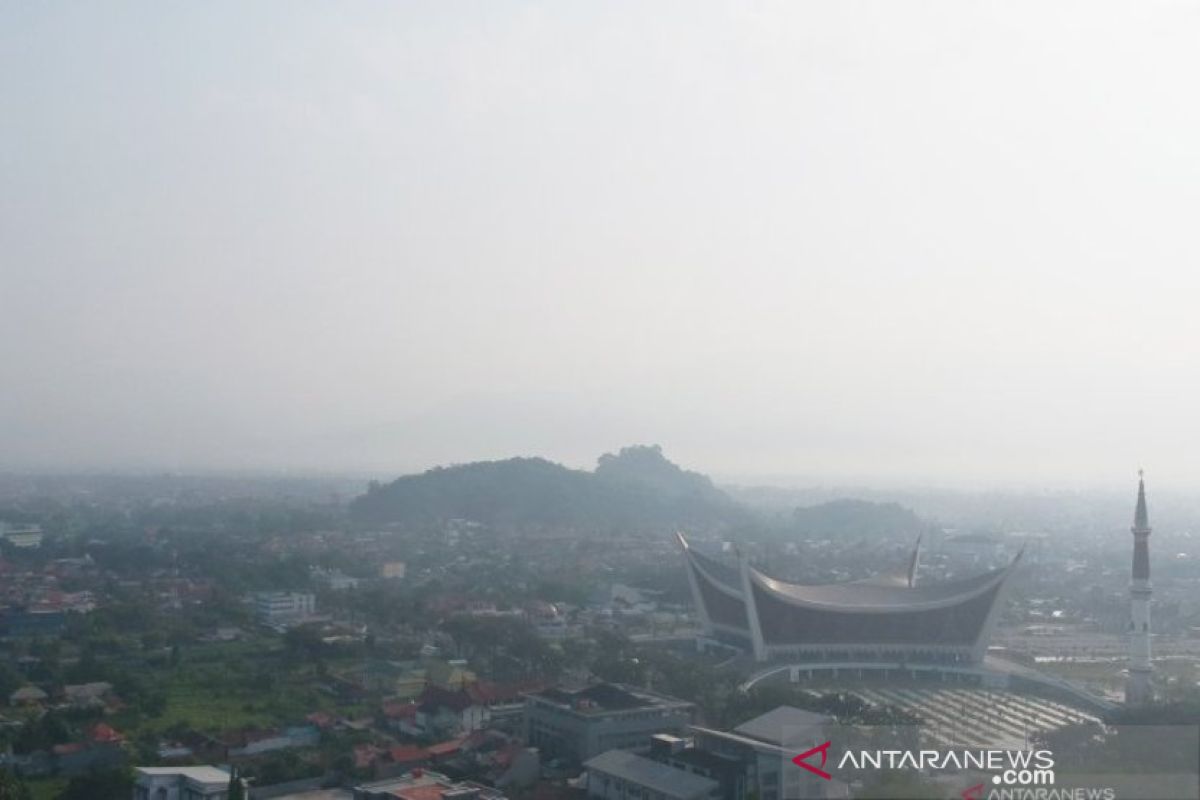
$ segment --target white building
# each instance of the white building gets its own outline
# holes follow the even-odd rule
[[[313,579],[323,583],[334,591],[344,591],[358,588],[361,581],[357,578],[345,574],[339,570],[333,569],[325,569],[313,566],[310,570],[310,574]]]
[[[382,578],[387,579],[403,579],[406,574],[406,562],[402,561],[391,561],[382,563],[380,573]]]
[[[280,592],[260,592],[254,596],[255,614],[265,624],[273,626],[284,626],[296,623],[315,615],[315,595],[308,593]]]
[[[106,682],[93,682],[82,684],[63,686],[63,693],[67,702],[75,708],[102,708],[105,704],[105,699],[113,693],[113,684]]]
[[[230,777],[230,772],[212,766],[192,766],[188,767],[137,767],[132,800],[227,800]]]
[[[43,531],[39,525],[14,525],[0,522],[0,531],[5,539],[14,547],[25,549],[39,549],[43,541]]]

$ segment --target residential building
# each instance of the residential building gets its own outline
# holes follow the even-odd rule
[[[76,775],[95,770],[111,769],[124,765],[127,760],[127,753],[124,747],[124,736],[110,726],[104,723],[97,723],[84,739],[55,745],[51,748],[55,771],[62,775]]]
[[[453,691],[430,685],[424,692],[413,720],[418,735],[452,736],[475,731],[485,727],[490,716],[488,707],[476,697],[476,693],[467,688]]]
[[[112,696],[113,688],[112,684],[107,682],[93,682],[84,684],[68,685],[63,687],[64,700],[74,708],[80,709],[103,708],[106,704],[106,700]]]
[[[452,691],[462,689],[477,682],[478,678],[476,674],[468,668],[465,660],[458,659],[446,661],[435,659],[427,659],[425,663],[426,677],[429,685]]]
[[[9,700],[10,705],[19,706],[39,705],[48,699],[47,693],[39,687],[30,685],[19,688],[10,695]]]
[[[436,736],[447,737],[468,734],[489,726],[498,717],[508,722],[519,716],[524,708],[523,694],[544,686],[538,682],[502,685],[481,681],[477,681],[454,691],[432,683],[426,687],[415,704],[391,703],[384,706],[384,713],[392,727],[404,733],[415,736]]]

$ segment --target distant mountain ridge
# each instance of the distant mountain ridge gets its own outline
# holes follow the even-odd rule
[[[460,517],[492,525],[649,529],[673,526],[712,526],[744,522],[750,513],[701,474],[683,469],[666,459],[658,445],[623,447],[618,453],[601,455],[595,471],[575,470],[542,458],[519,458],[434,468],[423,473],[401,477],[385,485],[374,485],[350,504],[352,518],[367,524],[426,523]]]
[[[683,469],[666,458],[658,445],[634,445],[600,456],[594,471],[573,469],[540,457],[521,457],[434,468],[418,474],[402,476],[386,484],[376,484],[349,504],[352,518],[361,525],[429,524],[452,519],[467,519],[493,526],[573,528],[583,530],[661,531],[679,527],[686,530],[734,528],[772,538],[909,538],[928,527],[913,511],[898,504],[845,499],[794,508],[787,515],[767,515],[731,497],[703,474]]]
[[[913,536],[922,532],[928,526],[913,511],[896,503],[877,503],[854,499],[840,499],[816,505],[798,507],[793,510],[787,525],[788,531],[806,538],[820,538],[837,539],[851,537],[861,537],[871,539],[893,536]]]

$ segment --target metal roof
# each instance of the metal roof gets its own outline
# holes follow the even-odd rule
[[[735,733],[772,744],[783,746],[790,735],[802,730],[821,726],[832,721],[829,716],[789,706],[780,706],[734,728]]]
[[[787,602],[795,604],[837,610],[841,609],[859,611],[874,610],[887,611],[938,608],[964,601],[985,592],[1004,579],[1016,561],[1011,565],[965,579],[918,586],[875,584],[861,582],[818,585],[793,584],[771,578],[751,568],[751,577],[758,586]]]
[[[904,572],[886,573],[870,579],[830,584],[797,584],[775,579],[752,567],[747,567],[753,584],[786,603],[834,611],[873,611],[888,612],[922,610],[946,607],[979,596],[1004,580],[1022,557],[1019,553],[1008,566],[968,578],[925,585],[909,585],[910,568]],[[741,583],[730,578],[733,568],[692,550],[682,535],[676,535],[686,554],[702,576],[731,594],[742,595]]]
[[[629,751],[610,750],[586,762],[584,766],[588,769],[626,780],[679,800],[690,800],[708,795],[716,791],[719,785],[714,780],[657,762]]]

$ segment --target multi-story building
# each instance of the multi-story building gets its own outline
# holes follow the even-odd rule
[[[819,778],[791,765],[791,757],[826,738],[820,733],[832,721],[826,716],[787,706],[782,706],[735,727],[732,731],[721,731],[695,726],[690,729],[693,739],[691,747],[666,756],[666,762],[692,773],[707,775],[721,782],[724,800],[781,800],[786,797],[822,797],[826,787]]]
[[[315,614],[315,597],[312,593],[276,592],[258,592],[254,597],[255,612],[260,621],[269,626],[286,626],[298,622]]]
[[[526,695],[526,742],[549,758],[564,758],[576,763],[583,763],[609,750],[648,747],[654,734],[682,732],[693,720],[694,707],[691,703],[651,691],[623,685],[603,683],[576,690],[550,689]]]
[[[783,706],[725,732],[691,725],[689,739],[662,733],[654,736],[650,745],[637,752],[609,751],[585,763],[588,796],[602,800],[628,800],[635,797],[650,800],[781,800],[786,797],[824,797],[832,785],[790,764],[791,757],[826,738],[822,733],[831,720],[823,715]]]
[[[40,525],[16,525],[0,523],[0,533],[5,540],[14,547],[24,549],[35,549],[41,547],[44,535]]]
[[[358,588],[361,582],[359,578],[352,577],[336,569],[326,569],[314,566],[310,570],[310,575],[314,580],[324,584],[334,591],[345,591]]]
[[[227,800],[231,774],[214,766],[189,766],[185,767],[136,767],[133,800]]]

